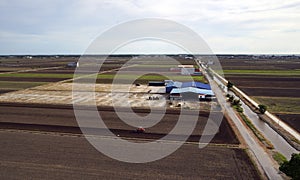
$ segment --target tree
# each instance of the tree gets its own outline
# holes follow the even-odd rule
[[[291,160],[289,161],[284,162],[279,168],[279,170],[283,172],[288,176],[292,177],[293,180],[297,180],[300,179],[300,153],[296,154],[294,154],[296,153],[292,154]]]
[[[266,112],[267,108],[267,106],[262,104],[260,104],[258,105],[260,113],[263,114]]]
[[[235,106],[241,106],[242,105],[240,101],[240,99],[235,99],[232,101],[232,105]]]
[[[228,90],[230,90],[234,85],[232,82],[228,81],[227,86]]]
[[[234,99],[234,96],[231,95],[228,100],[230,100],[228,101],[232,103]]]

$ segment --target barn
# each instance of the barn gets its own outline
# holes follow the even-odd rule
[[[183,88],[178,88],[172,89],[172,91],[170,93],[170,100],[197,100],[195,99],[202,100],[211,100],[215,98],[215,95],[212,90],[203,89],[199,89],[194,87],[187,87]]]
[[[207,84],[199,82],[192,81],[190,82],[183,82],[173,81],[169,81],[166,85],[166,93],[170,93],[172,90],[172,89],[177,88],[181,88],[192,87],[196,88],[201,89],[211,90],[211,88],[209,84]]]

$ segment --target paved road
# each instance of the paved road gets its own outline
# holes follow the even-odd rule
[[[214,81],[208,76],[204,73],[209,81],[212,88],[220,104],[227,113],[234,123],[239,131],[241,135],[249,147],[249,148],[253,153],[257,159],[260,165],[263,169],[269,179],[282,179],[282,177],[278,174],[278,170],[275,167],[275,165],[272,160],[261,145],[251,136],[248,130],[243,124],[237,116],[235,112],[229,103],[226,102],[225,97],[224,97],[222,92],[218,86],[215,81]],[[203,67],[201,66],[199,65],[199,67]]]

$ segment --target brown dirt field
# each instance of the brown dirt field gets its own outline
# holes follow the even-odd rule
[[[268,76],[264,76],[254,75],[256,76],[251,75],[245,76],[247,75],[227,75],[224,77],[230,81],[232,81],[236,86],[241,87],[239,86],[250,87],[256,87],[283,88],[300,88],[300,77],[280,77]]]
[[[300,78],[298,77],[287,77],[257,76],[259,75],[253,76],[249,76],[229,75],[231,76],[226,76],[227,79],[232,82],[249,96],[263,96],[284,97],[300,97],[300,94],[298,93],[300,89]]]
[[[300,132],[300,114],[278,114],[276,113],[277,116],[293,128],[299,132]]]
[[[273,59],[261,59],[257,60],[251,59],[237,59],[239,58],[231,59],[225,59],[218,57],[220,58],[218,58],[221,64],[223,69],[245,69],[264,70],[271,70],[269,69],[276,70],[287,70],[300,69],[300,65],[299,60],[293,60],[283,59],[285,58],[275,60]]]
[[[246,93],[247,95],[252,96],[261,96],[278,97],[300,97],[299,89],[290,89],[284,88],[280,89],[264,88],[253,88],[241,87],[240,89]]]
[[[0,94],[6,93],[14,91],[15,90],[0,90]]]
[[[68,79],[70,78],[35,78],[19,77],[0,77],[0,81],[15,81],[20,82],[24,81],[29,82],[56,82]]]
[[[139,164],[131,164],[118,161],[107,157],[96,150],[82,137],[71,136],[56,134],[43,134],[35,133],[14,131],[16,132],[0,131],[0,179],[15,179],[21,177],[27,179],[125,179],[220,179],[260,179],[253,165],[244,150],[236,148],[231,148],[212,146],[208,146],[203,149],[199,149],[197,145],[193,145],[185,144],[171,155],[163,159],[149,163]]]
[[[74,74],[75,68],[69,68],[67,69],[61,68],[57,69],[43,70],[38,71],[28,72],[28,73],[43,74]]]
[[[12,129],[13,128],[20,129],[24,128],[29,130],[36,129],[55,131],[78,132],[77,124],[72,107],[66,106],[28,105],[16,105],[18,106],[2,104],[0,110],[1,115],[0,120],[0,127]],[[154,126],[145,130],[147,130],[145,134],[137,134],[132,132],[136,129],[128,125],[119,119],[115,112],[111,111],[111,108],[104,108],[99,107],[99,113],[106,124],[111,131],[125,137],[137,137],[153,139],[158,139],[162,137],[171,130],[176,123],[178,118],[178,111],[169,110],[162,120]],[[234,133],[230,127],[226,119],[223,119],[219,131],[212,141],[213,143],[230,144],[238,144],[238,141]],[[207,121],[208,114],[203,113],[200,114],[198,122],[194,131],[188,141],[199,141],[200,138]],[[139,115],[144,116],[148,114],[148,110],[137,110]],[[21,126],[26,123],[28,125]],[[176,136],[171,137],[176,139]],[[45,126],[50,125],[49,128]],[[101,130],[99,130],[100,134]]]
[[[249,96],[258,96],[281,97],[300,97],[300,76],[281,76],[259,75],[246,75],[240,74],[238,75],[225,75],[226,79],[232,82]],[[247,59],[219,59],[224,69],[253,69],[260,70],[258,69],[273,70],[289,70],[300,69],[300,65],[299,60],[288,60],[283,58],[278,60],[270,59],[257,60]],[[285,122],[298,131],[300,131],[300,118],[299,114],[279,114],[275,112],[276,115]]]
[[[0,67],[20,67],[33,68],[50,67],[63,66],[70,62],[73,62],[78,60],[78,58],[70,57],[52,58],[54,57],[34,57],[31,59],[27,59],[16,57],[12,58],[8,58],[0,59]]]
[[[0,73],[9,72],[11,71],[8,70],[0,70]]]

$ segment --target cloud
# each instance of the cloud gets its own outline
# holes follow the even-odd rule
[[[300,2],[297,0],[283,1],[279,0],[256,0],[252,1],[220,0],[192,0],[188,1],[182,0],[163,0],[155,2],[146,0],[125,0],[121,1],[113,0],[76,0],[72,1],[50,0],[39,1],[29,0],[2,0],[0,3],[0,54],[23,53],[66,53],[71,52],[78,53],[82,53],[92,40],[98,35],[116,24],[130,20],[149,17],[169,19],[183,24],[191,28],[203,37],[209,44],[214,52],[219,53],[237,53],[241,52],[245,53],[298,53],[296,47],[300,47],[300,25],[299,21],[300,17]],[[274,42],[276,38],[280,39],[280,44]],[[255,46],[260,48],[253,48]]]

